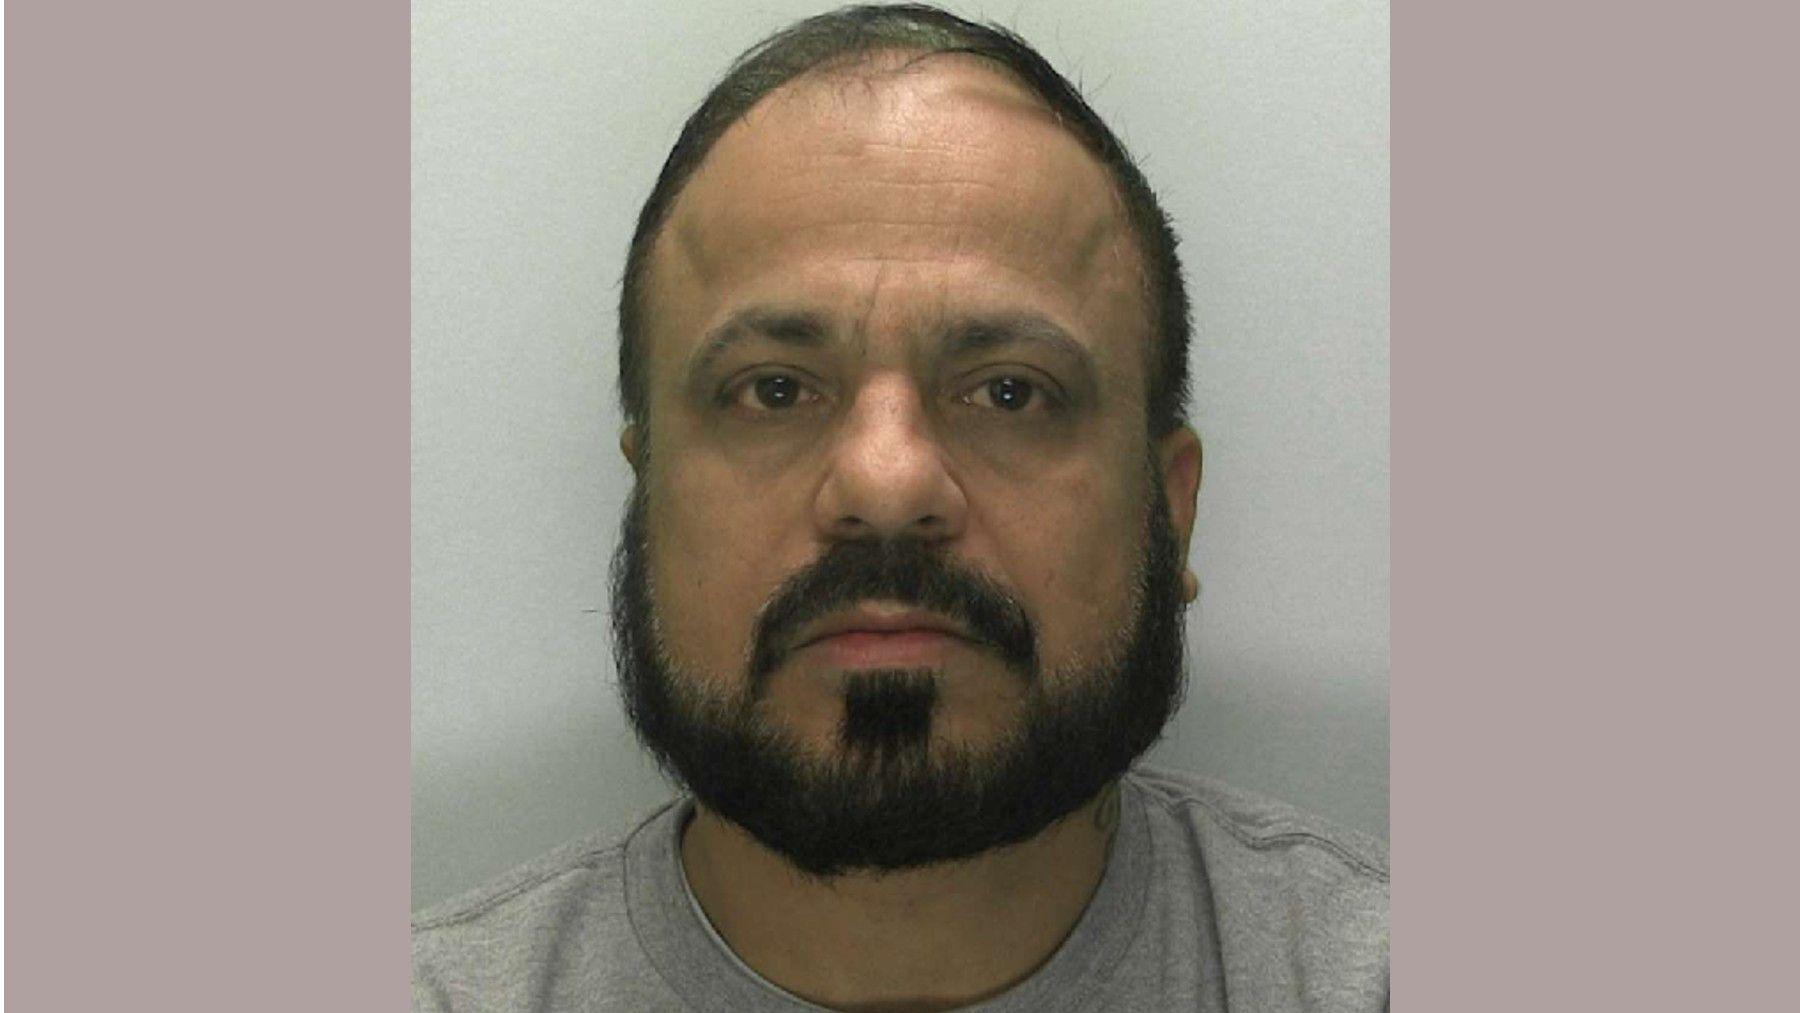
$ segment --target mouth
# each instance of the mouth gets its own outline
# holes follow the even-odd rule
[[[796,641],[795,652],[817,652],[832,669],[937,667],[957,647],[979,644],[962,625],[936,614],[908,608],[869,603],[847,612],[837,613],[809,626]]]

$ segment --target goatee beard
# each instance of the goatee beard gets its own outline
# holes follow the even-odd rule
[[[917,540],[841,542],[782,584],[759,616],[741,692],[724,699],[700,691],[700,681],[676,669],[662,644],[648,565],[647,510],[642,481],[633,492],[611,572],[614,651],[626,711],[644,747],[702,803],[808,874],[827,877],[854,871],[892,871],[963,859],[1029,839],[1093,798],[1155,742],[1179,703],[1184,683],[1181,561],[1157,481],[1146,520],[1131,621],[1108,658],[1095,666],[1044,676],[1039,667],[1036,632],[1025,610],[998,584]],[[835,749],[820,757],[761,707],[764,690],[802,625],[839,609],[875,598],[917,607],[954,618],[998,656],[1024,685],[1024,697],[1009,729],[980,748],[932,740],[939,672],[878,669],[843,678],[844,712]]]

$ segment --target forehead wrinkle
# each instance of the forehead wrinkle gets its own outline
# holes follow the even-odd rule
[[[1003,256],[1035,256],[1064,261],[1063,273],[1073,276],[1137,274],[1131,255],[1133,247],[1114,216],[1066,202],[1054,207],[1015,199],[1010,206],[972,215],[958,194],[982,189],[1006,195],[1005,188],[985,181],[941,180],[890,184],[901,189],[927,191],[927,199],[913,202],[919,213],[905,214],[899,209],[876,210],[853,221],[772,221],[784,208],[809,206],[830,198],[830,192],[891,185],[887,183],[827,181],[820,189],[737,205],[720,205],[717,215],[682,214],[658,244],[656,273],[685,266],[702,287],[718,282],[720,267],[736,252],[746,253],[751,264],[760,263],[760,256],[802,237],[820,236],[841,246],[837,261],[889,261],[900,263],[961,260],[990,248]],[[944,200],[929,200],[929,190],[952,189]],[[948,248],[934,244],[948,239]]]
[[[852,325],[851,331],[863,348],[867,348],[867,339],[870,332],[870,324],[877,311],[881,293],[894,265],[890,260],[884,259],[877,263],[874,278],[868,286],[867,292],[860,309]]]

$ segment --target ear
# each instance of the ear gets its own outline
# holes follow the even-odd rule
[[[636,424],[628,424],[621,432],[619,443],[620,451],[635,472],[641,471],[640,465],[641,459],[641,430]]]
[[[1157,457],[1163,480],[1170,522],[1177,539],[1184,565],[1187,558],[1197,507],[1197,494],[1202,475],[1203,449],[1200,438],[1192,428],[1184,425],[1159,440],[1157,444]]]

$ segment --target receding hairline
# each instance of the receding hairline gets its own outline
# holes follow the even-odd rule
[[[800,72],[757,99],[716,136],[680,186],[652,236],[645,267],[651,267],[669,227],[682,211],[687,193],[714,162],[717,151],[734,135],[748,129],[776,103],[796,101],[809,92],[816,95],[818,87],[835,83],[846,88],[858,85],[876,86],[908,76],[930,72],[935,64],[949,62],[1004,85],[1014,111],[1028,115],[1071,140],[1095,170],[1116,214],[1128,233],[1134,232],[1128,207],[1119,181],[1078,132],[1070,127],[1042,95],[1015,70],[991,56],[968,49],[928,49],[885,42],[874,46],[838,54]],[[1133,235],[1133,248],[1143,244]]]
[[[637,291],[646,347],[638,349],[646,353],[657,316],[652,309],[669,251],[664,249],[690,212],[689,194],[715,164],[717,153],[734,135],[755,127],[772,103],[794,101],[825,86],[874,88],[910,75],[927,73],[943,62],[953,62],[953,70],[972,71],[990,83],[998,83],[1004,88],[989,95],[1006,101],[1007,110],[1031,117],[1040,126],[1051,128],[1071,142],[1106,197],[1105,229],[1115,237],[1114,248],[1125,250],[1138,290],[1142,320],[1154,359],[1156,300],[1150,269],[1151,254],[1134,223],[1121,182],[1078,131],[1069,126],[1046,99],[1024,78],[999,60],[974,50],[932,49],[885,43],[834,56],[793,76],[760,97],[717,135],[675,194],[645,249],[641,287]]]
[[[933,49],[888,42],[837,54],[802,71],[772,89],[749,107],[720,135],[720,139],[786,93],[791,97],[808,84],[821,84],[835,81],[843,85],[866,84],[873,86],[886,81],[931,72],[937,64],[948,63],[954,67],[981,72],[983,76],[1003,82],[1023,101],[1023,105],[1042,114],[1044,120],[1067,132],[1081,144],[1081,139],[1066,127],[1049,103],[1014,69],[990,55],[969,49]]]

